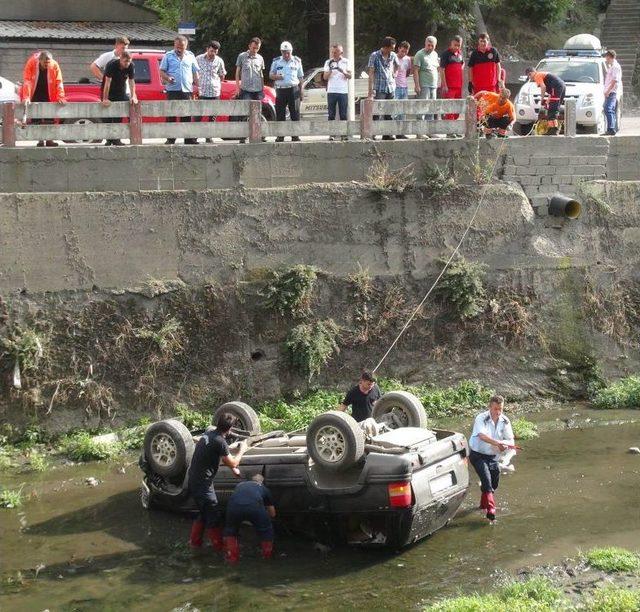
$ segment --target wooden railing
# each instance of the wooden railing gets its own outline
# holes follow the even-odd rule
[[[25,108],[23,104],[7,103],[2,105],[2,138],[4,146],[15,147],[17,142],[39,140],[89,141],[107,139],[129,139],[131,144],[142,144],[144,139],[161,138],[244,138],[252,142],[260,142],[264,137],[293,136],[343,136],[369,139],[381,135],[409,135],[459,134],[471,139],[478,136],[475,101],[471,98],[455,100],[362,100],[359,121],[331,121],[319,119],[280,122],[264,120],[261,113],[262,105],[261,101],[215,100],[143,102],[135,105],[124,102],[115,102],[106,108],[97,103],[70,103],[63,105],[48,103],[34,103]],[[567,104],[567,135],[575,135],[575,105]],[[198,121],[195,117],[230,117],[231,121]],[[189,117],[188,121],[171,123],[163,119],[173,117]],[[458,119],[444,119],[445,115],[458,115]],[[425,114],[436,118],[424,119]],[[394,117],[391,121],[383,116]]]

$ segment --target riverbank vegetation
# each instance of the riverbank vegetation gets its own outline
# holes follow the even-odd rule
[[[640,409],[640,376],[631,376],[621,379],[596,391],[593,400],[593,404],[596,408],[605,409]]]
[[[538,437],[539,435],[538,428],[536,424],[524,418],[518,418],[511,421],[514,436],[516,440],[530,440]]]
[[[609,547],[605,548],[596,548],[592,549],[585,554],[585,559],[591,567],[605,571],[609,573],[622,572],[636,572],[640,571],[640,555],[634,552],[618,547]]]

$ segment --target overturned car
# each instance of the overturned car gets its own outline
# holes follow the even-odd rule
[[[445,525],[455,514],[469,488],[467,439],[460,433],[428,428],[425,410],[418,398],[407,392],[395,391],[384,394],[374,406],[372,419],[359,424],[345,412],[329,411],[316,417],[305,430],[291,432],[275,431],[261,434],[258,416],[248,405],[237,401],[224,404],[214,413],[213,422],[223,413],[230,413],[236,421],[228,440],[231,444],[246,439],[250,447],[242,459],[240,469],[243,479],[261,473],[273,495],[281,524],[319,539],[400,548],[427,536]],[[171,419],[153,423],[146,431],[140,466],[144,473],[140,497],[144,507],[186,512],[196,509],[187,489],[187,472],[199,432],[192,433],[179,421]],[[221,465],[214,482],[218,500],[225,505],[238,480],[230,469]],[[359,534],[354,538],[354,526]]]

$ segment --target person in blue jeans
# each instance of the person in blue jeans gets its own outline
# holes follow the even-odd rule
[[[250,481],[241,482],[237,485],[228,502],[224,529],[225,557],[229,563],[236,563],[239,559],[239,547],[237,538],[240,525],[246,521],[251,523],[260,539],[263,558],[268,559],[272,556],[274,538],[272,520],[276,515],[275,507],[271,493],[263,483],[265,478],[260,474],[255,474]]]
[[[341,121],[347,120],[348,100],[348,93],[349,81],[352,77],[349,61],[343,55],[343,47],[339,44],[333,44],[331,47],[331,57],[325,62],[323,72],[323,78],[327,83],[327,93],[328,115],[328,120],[336,120],[336,110]],[[348,137],[344,136],[341,138],[345,139]]]
[[[408,78],[412,71],[412,59],[409,55],[410,43],[405,40],[398,45],[397,52],[399,66],[395,76],[396,85],[395,92],[395,99],[400,100],[404,100],[408,99]],[[404,120],[406,115],[400,114],[393,117],[398,120]],[[405,139],[406,135],[398,135],[398,138]]]
[[[605,54],[605,62],[607,67],[607,71],[605,77],[605,89],[604,93],[605,97],[604,110],[607,121],[607,135],[615,135],[620,127],[617,124],[617,106],[622,96],[622,72],[620,64],[616,61],[616,52],[613,50],[608,50]]]

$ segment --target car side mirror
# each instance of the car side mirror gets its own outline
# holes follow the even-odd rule
[[[526,75],[522,75],[518,77],[518,81],[524,83],[528,81],[528,77]]]

